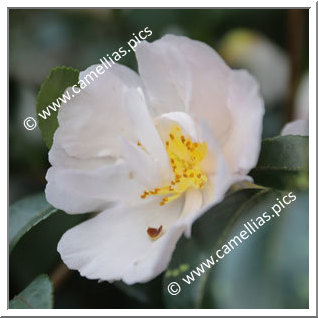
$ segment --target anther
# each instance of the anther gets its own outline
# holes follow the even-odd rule
[[[147,232],[147,233],[151,240],[155,240],[159,238],[161,236],[163,227],[162,226],[161,224],[159,228],[154,228],[148,227]]]

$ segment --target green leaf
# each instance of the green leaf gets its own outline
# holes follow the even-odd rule
[[[191,239],[182,238],[178,243],[171,261],[165,274],[163,295],[165,303],[168,308],[305,308],[308,300],[308,198],[299,197],[284,208],[278,217],[270,208],[289,192],[274,190],[246,189],[231,194],[196,221],[193,226]],[[266,211],[272,218],[267,221],[254,233],[227,254],[222,259],[218,259],[215,253],[243,230],[247,230],[244,226],[248,221],[256,219]],[[176,295],[170,295],[166,289],[171,282],[177,282],[181,288],[181,292]],[[209,268],[199,266],[211,256],[214,260],[215,264]],[[193,273],[199,267],[205,271],[199,277]],[[192,272],[194,280],[190,285],[182,279],[188,280]],[[232,259],[239,254],[239,261]],[[299,228],[294,228],[298,221]]]
[[[213,295],[215,303],[217,308],[308,308],[309,291],[308,284],[308,262],[309,258],[308,237],[308,192],[301,191],[296,193],[297,199],[282,211],[280,217],[267,223],[239,248],[229,255],[215,269],[207,294]],[[275,202],[277,196],[270,192],[264,196],[264,200]],[[238,231],[238,228],[233,228],[231,235]],[[250,211],[250,218],[257,214]]]
[[[20,293],[13,298],[9,303],[9,308],[12,309],[52,309],[53,305],[53,287],[51,281],[47,275],[43,274],[36,278]]]
[[[61,66],[63,67],[57,67],[51,70],[49,75],[42,84],[39,92],[37,98],[36,109],[38,114],[43,114],[43,110],[50,112],[50,116],[46,116],[46,120],[38,115],[37,114],[38,124],[40,129],[44,140],[49,149],[52,145],[53,141],[53,136],[58,126],[57,116],[59,108],[56,106],[57,112],[51,109],[47,110],[47,108],[50,104],[52,107],[52,102],[56,102],[57,99],[62,96],[66,89],[67,88],[74,85],[78,83],[79,77],[79,71],[70,67]],[[63,107],[65,104],[60,101],[60,107]]]
[[[14,247],[18,242],[22,236],[38,223],[45,219],[53,213],[55,213],[57,210],[46,201],[44,193],[33,195],[22,199],[12,205],[9,210],[9,252],[11,253]]]
[[[256,184],[279,189],[308,189],[308,178],[309,156],[309,141],[307,136],[295,136],[289,135],[287,136],[282,136],[266,139],[262,142],[261,152],[257,166],[250,173]]]

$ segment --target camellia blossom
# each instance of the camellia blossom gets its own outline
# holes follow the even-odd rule
[[[127,284],[149,281],[166,269],[178,240],[184,234],[190,238],[192,223],[211,207],[221,201],[232,183],[244,179],[251,168],[255,166],[259,154],[264,108],[257,81],[244,70],[231,70],[214,50],[205,44],[182,36],[167,35],[153,43],[143,42],[136,49],[139,75],[125,66],[115,65],[59,110],[58,117],[59,126],[55,133],[49,159],[52,166],[47,173],[46,198],[52,205],[71,214],[91,212],[101,212],[92,218],[67,231],[62,237],[58,245],[58,250],[65,264],[87,278],[111,281],[122,279]],[[80,73],[80,80],[95,69],[95,65]]]

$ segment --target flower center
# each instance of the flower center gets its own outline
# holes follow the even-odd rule
[[[165,143],[166,151],[168,155],[174,175],[174,179],[168,184],[158,188],[144,192],[141,196],[142,200],[151,195],[165,196],[159,204],[163,205],[178,198],[186,191],[191,188],[203,188],[207,180],[207,176],[202,171],[201,163],[207,152],[207,146],[205,142],[202,143],[194,142],[190,138],[186,138],[183,134],[179,126],[175,125],[170,131],[168,140]]]

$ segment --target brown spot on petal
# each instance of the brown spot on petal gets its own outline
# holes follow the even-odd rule
[[[148,226],[147,233],[151,240],[157,240],[162,234],[162,230],[163,228],[161,224],[159,228],[153,228],[149,227]]]

